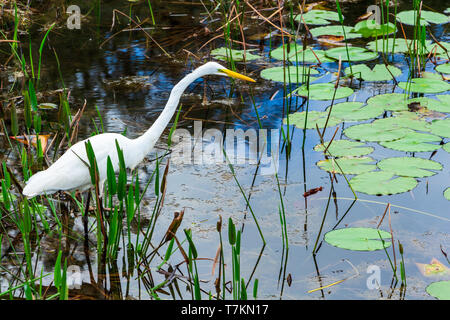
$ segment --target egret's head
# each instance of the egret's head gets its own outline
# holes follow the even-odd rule
[[[252,82],[256,82],[254,79],[230,70],[215,62],[209,62],[200,67],[204,70],[205,74],[216,75],[225,76],[229,77],[243,80]]]

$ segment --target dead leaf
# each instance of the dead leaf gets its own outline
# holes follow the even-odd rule
[[[356,21],[357,22],[364,20],[366,20],[374,14],[374,12],[368,12],[364,14],[357,18]]]
[[[317,37],[317,41],[318,41],[325,45],[332,46],[345,46],[345,43],[343,42],[344,38],[343,36],[336,36],[328,35],[325,35]]]
[[[321,187],[311,189],[305,192],[303,195],[305,198],[318,192],[323,190],[323,189],[322,185]]]
[[[18,141],[28,146],[31,141],[31,145],[37,148],[37,140],[36,135],[30,135],[28,136],[11,136],[10,138],[14,140]],[[42,149],[43,153],[45,154],[47,148],[48,142],[49,137],[50,139],[50,135],[39,135],[39,139]]]
[[[437,259],[433,258],[430,263],[431,264],[426,264],[416,263],[417,266],[420,272],[426,277],[436,276],[446,274],[448,273],[448,268],[439,261]]]
[[[165,238],[164,242],[170,241],[174,236],[176,234],[177,230],[181,224],[184,214],[184,209],[180,212],[176,212],[174,213],[174,217],[167,231],[166,230]]]
[[[305,12],[307,12],[313,9],[317,9],[328,10],[324,5],[325,5],[327,1],[318,1],[320,2],[316,2],[308,4],[307,4],[305,8]]]

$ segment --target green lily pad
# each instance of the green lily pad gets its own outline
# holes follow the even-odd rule
[[[379,39],[371,41],[367,44],[367,48],[373,51],[384,52],[382,51],[393,53],[408,53],[412,41],[408,39],[398,38],[389,38],[387,39]],[[431,44],[431,41],[427,40],[427,44]]]
[[[378,24],[376,21],[372,19],[373,20],[363,20],[357,23],[352,31],[358,33],[362,34],[365,38],[369,37],[373,37],[387,35],[392,33],[395,32],[396,28],[394,24],[392,23]]]
[[[447,113],[450,113],[450,95],[436,95],[436,96],[439,100],[434,99],[427,97],[422,97],[410,99],[407,100],[405,104],[407,105],[411,103],[419,103],[421,108],[422,107],[432,111]]]
[[[450,74],[450,63],[446,63],[444,64],[439,65],[434,69],[437,71],[444,74]]]
[[[405,111],[401,113],[394,113],[398,116],[379,119],[375,120],[372,124],[377,125],[382,125],[386,127],[397,128],[405,128],[422,131],[426,131],[426,132],[430,131],[430,124],[423,120],[419,120],[415,115],[415,113]]]
[[[375,142],[390,141],[402,138],[413,131],[409,129],[401,127],[394,127],[386,123],[369,123],[365,124],[361,124],[352,126],[344,130],[344,134],[348,137],[354,140],[369,141]]]
[[[448,188],[444,191],[444,197],[448,200],[450,201],[450,187]]]
[[[426,108],[433,111],[446,113],[450,113],[450,95],[446,94],[448,95],[436,95],[436,96],[439,100],[439,102],[434,102],[434,101],[425,106],[427,107]]]
[[[241,50],[231,49],[230,53],[230,49],[225,47],[222,47],[212,50],[210,54],[215,57],[215,58],[220,60],[224,60],[243,61],[244,59],[244,52],[245,54],[245,60],[248,61],[255,60],[261,58],[259,55],[255,55],[250,53],[250,50]]]
[[[406,94],[396,93],[389,93],[387,94],[383,94],[374,96],[368,99],[366,102],[369,105],[376,105],[381,106],[387,111],[408,111],[407,105],[405,102],[407,98]]]
[[[405,99],[406,95],[397,93],[392,93],[390,94],[385,94],[379,95],[372,97],[367,100],[367,104],[379,106],[383,106],[385,111],[392,111],[396,112],[403,111],[409,111],[408,105],[412,103],[419,103],[420,106],[432,111],[450,113],[450,95],[435,95],[439,100],[434,99],[427,97],[421,97],[409,99]]]
[[[439,44],[435,43],[428,43],[425,50],[427,54],[431,52],[432,52],[437,55],[437,57],[445,59],[448,59],[447,52],[450,51],[450,43],[442,41],[440,41]]]
[[[371,105],[364,106],[365,104],[361,102],[344,102],[333,105],[331,113],[333,117],[341,119],[344,121],[358,121],[367,120],[378,117],[383,114],[384,110],[381,106]],[[329,112],[329,107],[324,111]]]
[[[315,84],[310,84],[308,91],[307,85],[303,85],[291,92],[303,97],[307,97],[311,100],[332,100],[334,95],[334,100],[345,98],[353,94],[353,89],[346,87],[338,87],[336,90],[334,83],[319,83]]]
[[[367,65],[363,64],[357,64],[359,65],[354,65],[350,67],[346,67],[344,71],[346,75],[351,75],[353,71],[353,76],[357,78],[357,79],[361,79],[365,81],[387,81],[391,80],[395,77],[402,75],[402,70],[394,66],[389,65],[387,66],[383,64],[379,64],[375,65],[373,69],[370,69]]]
[[[304,50],[302,45],[294,42],[288,43],[275,49],[270,52],[270,56],[275,59],[282,61],[285,59],[293,62],[306,63],[319,63],[334,62],[334,60],[326,57],[325,55],[325,51],[313,49],[309,47]]]
[[[385,240],[384,242],[380,239],[391,239],[391,234],[382,230],[370,228],[363,228],[348,228],[333,230],[326,233],[324,237],[324,240],[331,245],[339,248],[356,251],[372,251],[379,250],[390,247],[391,242]]]
[[[333,21],[339,21],[339,16],[337,12],[325,10],[313,9],[301,15],[297,15],[294,19],[300,23],[302,24],[305,23],[308,25],[319,25],[330,24],[332,20]]]
[[[436,72],[433,72],[425,71],[423,72],[422,73],[422,78],[432,79],[441,80],[442,80],[442,78],[441,74],[440,74]]]
[[[450,7],[448,8],[444,11],[444,13],[449,14],[450,14]]]
[[[333,140],[330,146],[328,147],[327,152],[334,157],[354,156],[354,157],[367,155],[373,152],[374,148],[367,146],[363,143],[354,141],[346,140]],[[314,147],[314,150],[318,152],[323,152],[330,142],[328,141],[323,144],[319,144]]]
[[[294,83],[301,83],[308,75],[315,75],[320,74],[318,70],[303,66],[291,66],[287,65],[286,68],[282,67],[274,67],[262,70],[260,76],[265,79],[279,82]]]
[[[436,95],[436,96],[439,100],[439,102],[434,102],[435,101],[433,98],[433,102],[428,105],[425,107],[430,110],[439,112],[450,113],[450,95],[446,94],[444,95]]]
[[[442,170],[442,165],[438,162],[426,159],[421,158],[409,157],[395,157],[393,158],[389,158],[383,159],[376,164],[381,170],[386,171],[392,172],[399,176],[412,177],[417,178],[433,176],[437,173],[429,170]]]
[[[333,36],[344,37],[344,31],[345,33],[345,39],[349,40],[350,39],[361,38],[362,36],[361,34],[352,32],[353,28],[349,26],[338,26],[332,25],[334,26],[326,26],[318,27],[310,29],[311,34],[315,37],[326,36]]]
[[[376,164],[370,164],[376,160],[369,157],[342,157],[337,159],[330,159],[322,160],[317,162],[317,166],[321,169],[329,172],[341,174],[359,174],[367,172],[372,171],[376,168]]]
[[[450,118],[446,118],[446,119],[432,121],[430,127],[431,129],[431,133],[443,137],[450,138]]]
[[[337,60],[341,59],[341,61],[351,61],[353,62],[371,60],[378,58],[378,53],[369,50],[365,48],[357,47],[338,47],[334,48],[325,51],[326,56],[333,59]],[[346,53],[348,48],[348,54]]]
[[[450,281],[441,281],[437,282],[434,282],[427,286],[426,291],[428,294],[440,300],[450,300]]]
[[[404,89],[404,90],[409,92],[426,93],[439,93],[444,92],[450,90],[450,84],[444,81],[440,80],[425,78],[415,78],[410,80],[412,82],[401,82],[398,84],[400,88]]]
[[[447,152],[450,153],[450,142],[447,143],[443,145],[443,149]]]
[[[409,177],[400,177],[394,178],[394,173],[390,172],[382,171],[375,171],[371,172],[363,173],[354,177],[350,180],[350,184],[354,190],[360,192],[365,193],[371,195],[388,195],[401,193],[409,191],[413,189],[418,185],[416,179]]]
[[[311,111],[307,112],[303,111],[304,112],[297,112],[289,115],[289,124],[294,125],[299,128],[304,129],[302,128],[311,129],[316,129],[316,124],[320,128],[324,128],[328,114],[329,113],[317,111]],[[335,126],[341,122],[341,120],[330,116],[328,122],[327,127],[331,127]],[[287,124],[287,118],[283,118],[283,124]],[[306,126],[305,125],[305,119],[307,119]]]
[[[383,147],[406,152],[429,152],[434,151],[440,148],[441,146],[437,144],[433,144],[429,142],[440,142],[441,138],[437,136],[430,134],[415,132],[411,132],[406,135],[398,140],[381,142],[380,143]]]
[[[446,15],[439,13],[430,11],[422,10],[421,12],[419,24],[427,26],[431,23],[435,24],[439,24],[448,23],[449,19]],[[408,10],[397,13],[396,17],[399,22],[410,25],[415,25],[417,18],[417,14],[415,10]]]

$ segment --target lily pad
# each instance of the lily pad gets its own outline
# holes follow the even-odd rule
[[[384,171],[375,171],[371,172],[363,173],[352,178],[350,181],[352,188],[356,191],[364,193],[371,195],[388,195],[401,193],[409,191],[413,189],[417,186],[417,180],[411,177],[400,177],[394,178],[395,173]]]
[[[325,51],[326,56],[333,59],[337,60],[341,59],[341,61],[350,61],[354,62],[359,61],[363,61],[376,59],[378,57],[378,53],[369,50],[365,48],[357,47],[340,47],[334,48]],[[346,53],[348,48],[348,54]]]
[[[332,20],[333,21],[339,21],[339,16],[337,12],[325,10],[315,9],[313,9],[301,15],[297,15],[294,19],[300,23],[302,24],[305,23],[308,25],[319,25],[330,24]]]
[[[426,49],[426,53],[430,53],[431,52],[439,57],[444,59],[448,59],[447,52],[450,51],[450,43],[442,41],[440,41],[439,44],[435,43],[431,43],[427,44]]]
[[[430,134],[415,132],[411,132],[406,135],[398,140],[381,142],[380,143],[383,147],[406,152],[429,152],[434,151],[440,148],[441,146],[437,144],[433,144],[429,142],[440,142],[441,138],[437,136]]]
[[[382,230],[370,228],[363,228],[348,228],[333,230],[325,234],[324,240],[331,245],[339,248],[356,251],[372,251],[379,250],[390,247],[391,243],[385,240],[384,242],[380,239],[391,239],[391,234]]]
[[[427,109],[433,111],[446,113],[450,113],[450,95],[446,94],[447,95],[436,95],[436,98],[440,99],[438,100],[440,101],[436,103],[434,99],[429,99],[429,103],[426,106]]]
[[[388,141],[399,139],[414,131],[409,129],[400,127],[392,127],[391,125],[384,123],[380,124],[370,123],[365,124],[361,124],[352,126],[344,130],[344,134],[348,137],[354,140],[369,141],[377,142]]]
[[[402,38],[389,38],[387,39],[379,39],[371,41],[367,44],[367,48],[373,51],[384,52],[382,51],[393,53],[405,53],[409,51],[409,48],[411,44],[411,40],[407,39],[406,41]],[[431,41],[428,42],[431,44]]]
[[[415,117],[415,113],[409,112],[404,112],[402,113],[394,113],[398,116],[379,119],[375,120],[372,124],[377,125],[381,125],[386,127],[397,128],[405,128],[422,131],[426,131],[426,132],[430,131],[430,127],[429,123],[423,120],[419,120],[419,119]]]
[[[421,97],[409,99],[404,99],[407,97],[405,94],[395,93],[388,94],[379,95],[372,97],[367,100],[367,104],[381,106],[383,106],[385,111],[392,111],[396,112],[405,111],[414,111],[407,107],[412,105],[410,104],[418,104],[415,108],[425,108],[432,111],[450,113],[450,95],[435,95],[439,100],[434,99],[427,97]]]
[[[447,152],[450,153],[450,142],[447,143],[443,145],[443,149]]]
[[[375,118],[383,114],[384,110],[381,106],[371,105],[364,106],[365,104],[361,102],[344,102],[333,105],[331,113],[333,117],[341,119],[344,121],[360,121]],[[325,110],[328,112],[330,107]]]
[[[334,157],[354,156],[354,157],[367,155],[373,152],[374,148],[367,146],[363,143],[354,141],[346,140],[333,140],[330,146],[328,147],[327,152]],[[319,144],[314,147],[314,150],[318,152],[323,152],[330,142],[328,141],[323,144]]]
[[[352,31],[358,33],[359,33],[365,37],[365,38],[369,37],[373,37],[387,35],[392,33],[395,32],[396,28],[394,24],[392,23],[378,24],[375,20],[371,19],[373,20],[363,20],[357,23]]]
[[[432,133],[442,137],[450,138],[450,118],[445,118],[447,119],[440,120],[436,120],[432,121],[431,126],[430,124],[431,132]]]
[[[286,68],[282,67],[274,67],[262,70],[260,76],[265,79],[279,82],[294,83],[301,83],[308,75],[315,75],[320,74],[318,70],[303,66],[291,66],[287,65]]]
[[[429,170],[442,170],[442,165],[438,162],[426,159],[421,158],[409,157],[395,157],[393,158],[389,158],[383,159],[376,164],[381,170],[386,171],[392,172],[399,176],[412,177],[417,178],[433,176],[437,173]]]
[[[434,99],[427,97],[421,97],[409,99],[404,103],[409,110],[408,105],[411,107],[412,105],[410,104],[416,104],[415,108],[420,110],[422,108],[426,108],[427,110],[439,112],[443,112],[450,113],[450,101],[449,99],[450,95],[436,95],[436,96],[439,100]],[[410,110],[413,111],[415,110]]]
[[[427,286],[426,291],[427,293],[436,298],[440,300],[450,300],[450,281],[440,281],[438,282],[434,282]]]
[[[440,80],[425,78],[414,78],[409,82],[401,82],[398,84],[400,88],[404,89],[404,90],[409,92],[426,93],[439,93],[444,92],[450,90],[450,84],[444,81]]]
[[[271,57],[278,60],[283,61],[283,59],[288,60],[293,62],[306,63],[319,63],[334,62],[334,60],[329,58],[325,56],[325,51],[313,49],[309,47],[304,50],[302,45],[294,42],[292,42],[287,45],[281,46],[271,51],[270,54]]]
[[[297,112],[289,115],[289,124],[294,125],[299,128],[304,129],[302,128],[311,129],[316,129],[316,124],[320,128],[324,128],[328,114],[329,113],[317,111],[311,111],[307,112],[303,111],[304,112]],[[331,127],[335,126],[341,122],[341,120],[330,116],[328,122],[327,127]],[[283,124],[287,124],[287,118],[283,118]],[[307,122],[305,127],[305,118]]]
[[[439,65],[434,69],[437,71],[444,74],[450,74],[450,63],[446,63],[444,64]]]
[[[315,37],[326,36],[331,36],[346,37],[344,38],[348,40],[350,39],[361,38],[362,36],[361,34],[352,32],[353,28],[349,26],[337,26],[333,25],[335,26],[326,26],[318,27],[310,29],[311,34]],[[345,31],[345,36],[344,34]]]
[[[334,95],[334,100],[345,98],[353,94],[353,89],[346,87],[338,87],[336,90],[334,83],[319,83],[315,84],[310,84],[308,91],[307,85],[303,85],[291,92],[303,97],[307,97],[311,100],[332,100]]]
[[[245,60],[248,61],[255,60],[261,58],[259,55],[255,55],[250,53],[250,50],[241,50],[231,49],[224,47],[220,47],[222,48],[218,48],[211,51],[211,55],[220,60],[227,60],[240,61],[244,61],[244,52],[245,54]]]
[[[361,79],[365,81],[387,81],[391,80],[396,77],[402,75],[402,70],[394,66],[389,65],[387,66],[383,64],[379,64],[375,65],[373,69],[370,69],[367,65],[363,64],[358,64],[351,67],[347,67],[344,71],[346,75],[353,74],[356,78]]]
[[[375,170],[376,168],[376,164],[370,164],[376,160],[369,157],[343,157],[336,159],[328,159],[317,162],[317,166],[321,169],[329,172],[341,174],[359,174]]]
[[[407,111],[408,109],[405,103],[407,97],[405,94],[397,93],[389,93],[387,94],[383,94],[374,96],[368,99],[366,102],[369,105],[376,105],[381,106],[387,111]]]
[[[449,18],[445,15],[440,13],[430,11],[422,10],[420,16],[420,22],[419,20],[420,25],[424,25],[427,26],[431,23],[436,24],[441,24],[449,22]],[[397,13],[396,17],[399,22],[410,25],[415,25],[417,18],[417,14],[415,10],[408,10]]]
[[[450,201],[450,187],[448,188],[444,191],[444,197],[448,200]]]

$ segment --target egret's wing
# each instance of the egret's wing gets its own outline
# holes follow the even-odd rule
[[[45,193],[49,194],[61,190],[67,190],[82,189],[91,183],[90,175],[88,167],[89,163],[86,152],[85,144],[86,139],[74,145],[68,150],[51,166],[47,169],[33,175],[28,181],[22,193],[29,197]],[[91,141],[100,171],[104,171],[101,168],[106,165],[106,160],[111,151],[111,144],[104,140],[102,144],[98,138],[95,144]]]

